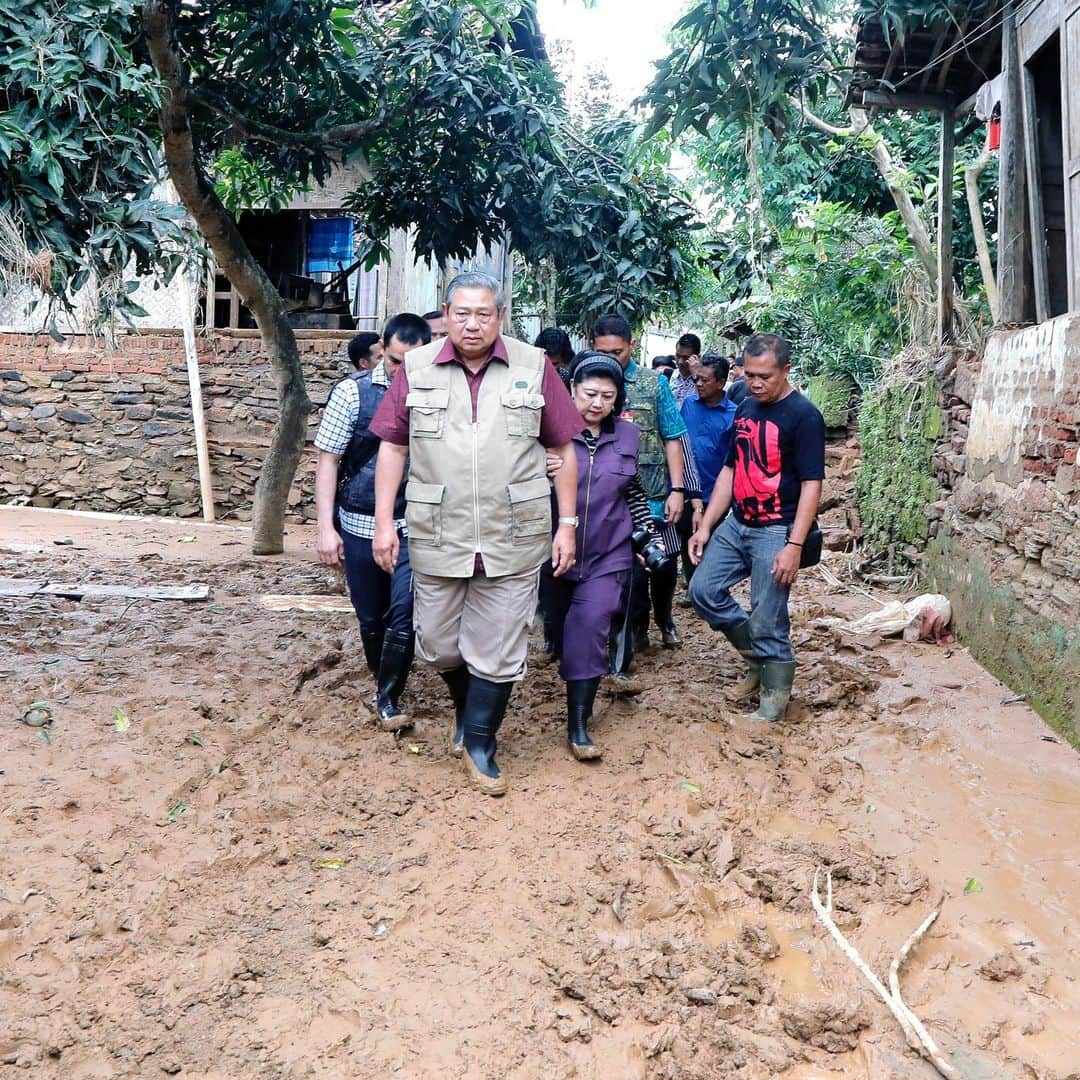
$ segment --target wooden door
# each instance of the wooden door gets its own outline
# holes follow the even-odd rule
[[[1066,220],[1066,244],[1069,281],[1069,312],[1080,312],[1080,0],[1063,0],[1061,14],[1062,100],[1063,152]]]

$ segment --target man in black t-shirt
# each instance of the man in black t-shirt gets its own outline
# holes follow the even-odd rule
[[[698,566],[689,588],[692,605],[713,629],[723,632],[748,662],[748,675],[731,693],[739,701],[760,688],[760,704],[752,719],[776,721],[783,718],[790,695],[795,671],[787,606],[789,591],[799,572],[802,545],[813,525],[820,500],[824,469],[825,428],[821,412],[790,384],[790,346],[786,340],[774,334],[754,334],[742,350],[748,395],[736,412],[732,445],[727,464],[717,479],[704,516],[688,545],[691,560]],[[748,614],[731,595],[731,587],[749,576],[751,580],[751,609]]]

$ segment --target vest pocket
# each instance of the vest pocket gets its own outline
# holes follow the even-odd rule
[[[516,389],[500,394],[505,417],[508,435],[520,437],[538,437],[540,432],[541,418],[545,399],[542,394],[531,394]]]
[[[442,505],[446,485],[409,481],[406,486],[405,495],[407,504],[406,513],[410,544],[420,544],[434,546],[441,546],[442,534]]]
[[[449,390],[445,388],[411,390],[407,393],[405,405],[410,411],[410,436],[425,438],[441,438],[444,432],[447,408],[449,401]]]
[[[530,480],[508,485],[507,489],[511,514],[511,540],[516,541],[530,541],[539,536],[549,536],[551,531],[551,511],[550,484],[546,477],[541,477]]]

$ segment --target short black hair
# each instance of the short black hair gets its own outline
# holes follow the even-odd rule
[[[425,314],[422,317],[427,323],[445,317],[445,313],[440,309],[436,309]]]
[[[371,360],[371,348],[380,341],[380,334],[367,331],[358,334],[350,340],[347,347],[348,357],[353,366],[359,370],[365,362]]]
[[[652,358],[651,366],[654,370],[656,369],[675,366],[675,355],[659,355]]]
[[[566,366],[574,355],[573,349],[568,333],[556,327],[550,327],[541,330],[534,342],[534,346],[540,349],[550,356],[555,357],[561,362],[559,366]]]
[[[715,378],[722,385],[726,384],[730,368],[729,362],[728,358],[717,354],[710,354],[701,355],[700,362],[700,366],[712,369]]]
[[[628,342],[632,341],[632,331],[628,320],[624,317],[614,313],[601,316],[593,325],[592,336],[593,341],[600,337],[611,336],[617,337]]]
[[[679,338],[676,344],[676,348],[690,348],[695,355],[701,355],[701,339],[696,335],[692,333],[686,333]]]
[[[746,342],[743,347],[742,353],[744,357],[758,357],[767,354],[771,354],[779,367],[789,366],[791,362],[791,344],[784,338],[774,333],[754,333]]]
[[[383,340],[384,346],[389,346],[391,339],[396,336],[403,344],[411,346],[425,345],[430,343],[432,336],[430,327],[424,319],[413,313],[406,312],[398,314],[389,319],[385,325],[383,332]]]

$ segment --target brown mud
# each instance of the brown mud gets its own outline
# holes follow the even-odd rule
[[[294,530],[285,557],[250,558],[244,529],[0,510],[0,577],[66,577],[131,584],[211,583],[206,603],[0,598],[0,1076],[76,1079],[104,1077],[653,1077],[924,1078],[935,1074],[906,1048],[894,1021],[814,918],[807,895],[815,866],[832,868],[837,923],[881,976],[897,948],[935,906],[942,915],[903,968],[904,995],[966,1078],[1080,1076],[1079,760],[1040,720],[957,646],[845,643],[811,623],[820,614],[862,615],[872,601],[806,572],[797,587],[796,640],[801,666],[789,722],[753,729],[721,696],[737,669],[731,652],[680,607],[685,647],[643,655],[638,667],[652,687],[635,701],[601,698],[594,732],[605,756],[594,768],[573,762],[563,744],[561,685],[552,667],[534,667],[513,700],[500,745],[511,794],[496,802],[471,793],[447,747],[442,683],[421,670],[409,692],[417,727],[398,738],[376,731],[365,704],[371,692],[351,614],[265,611],[261,593],[333,593],[335,582],[311,561],[311,534]],[[51,703],[52,725],[33,729],[16,716],[38,699]]]

